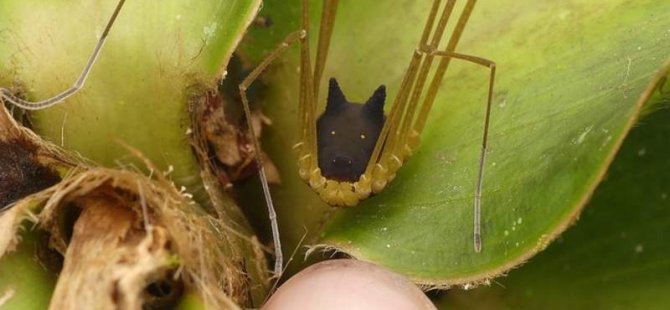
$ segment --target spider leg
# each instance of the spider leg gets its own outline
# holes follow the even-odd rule
[[[421,103],[421,108],[414,123],[414,128],[419,135],[423,131],[426,121],[442,82],[452,57],[443,57],[439,63],[422,104]],[[454,52],[463,32],[476,3],[476,0],[469,0],[466,4],[459,18],[446,47],[445,52]],[[432,50],[428,50],[427,52],[432,52]],[[424,46],[420,46],[420,48],[424,48]]]
[[[312,74],[309,38],[309,5],[308,0],[302,0],[301,5],[302,9],[301,24],[304,34],[301,39],[300,52],[300,79],[298,108],[299,122],[299,141],[294,147],[297,152],[299,160],[299,173],[302,178],[307,180],[317,166],[316,149],[316,120],[314,115],[316,112],[316,100],[314,95],[315,87],[314,78]]]
[[[373,187],[373,192],[380,192],[394,176],[395,172],[412,153],[412,149],[418,145],[418,133],[410,128],[414,119],[419,100],[434,57],[433,54],[423,52],[422,49],[436,50],[439,45],[455,5],[456,0],[447,0],[440,13],[441,0],[435,0],[432,6],[416,51],[413,55],[400,87],[366,168],[365,177],[374,180]]]
[[[445,50],[437,50],[454,7],[456,0],[448,0],[444,6],[438,23],[433,30],[433,25],[440,6],[440,0],[435,0],[424,29],[423,35],[416,51],[413,56],[380,136],[367,167],[365,177],[372,177],[373,183],[373,192],[379,192],[394,176],[396,171],[411,154],[414,148],[418,145],[420,135],[424,128],[429,113],[449,64],[452,58],[464,60],[488,67],[491,71],[486,112],[479,165],[479,169],[474,200],[474,230],[473,237],[475,252],[481,252],[481,193],[483,184],[484,168],[488,139],[489,121],[496,67],[494,62],[480,57],[456,53],[455,50],[476,3],[476,0],[468,0],[461,13],[450,37]],[[434,57],[442,57],[430,83],[422,102],[418,102],[424,92],[424,88]]]
[[[385,156],[391,149],[387,143],[391,144],[395,143],[393,137],[389,137],[390,132],[398,132],[395,129],[396,125],[400,119],[405,108],[409,94],[415,82],[416,76],[424,54],[418,53],[413,54],[400,86],[400,88],[394,100],[390,111],[378,138],[365,171],[364,176],[370,179],[375,171],[386,171],[384,165],[380,163],[380,158]],[[435,0],[432,7],[425,25],[419,45],[425,45],[431,35],[432,30],[440,5],[441,0]],[[443,22],[441,17],[437,32],[441,28],[443,29],[446,25],[446,21]],[[379,190],[385,186],[385,182],[377,181]],[[446,7],[453,7],[455,0],[450,0]]]
[[[318,41],[316,58],[313,77],[314,89],[313,93],[315,100],[318,98],[319,92],[319,88],[328,53],[328,51],[334,26],[334,22],[339,0],[325,0],[323,5]]]
[[[274,272],[276,276],[281,276],[283,265],[283,257],[276,213],[274,207],[269,187],[265,170],[262,162],[260,145],[251,122],[251,111],[249,105],[249,101],[246,92],[248,88],[269,65],[274,60],[289,48],[294,43],[300,39],[304,38],[307,33],[303,30],[299,30],[288,35],[285,40],[266,57],[242,82],[239,86],[239,90],[242,101],[245,116],[247,120],[248,129],[253,142],[254,151],[254,155],[258,168],[259,178],[260,178],[272,228],[273,239],[275,254],[275,259]]]
[[[418,146],[419,134],[411,128],[428,75],[435,55],[431,53],[425,53],[422,51],[436,51],[443,37],[444,31],[449,21],[455,5],[456,0],[449,0],[444,7],[439,21],[434,31],[427,27],[424,30],[424,36],[420,42],[416,54],[422,55],[422,61],[420,69],[409,100],[403,114],[402,121],[395,133],[396,138],[394,140],[398,141],[392,148],[394,154],[401,154],[404,160],[410,156],[414,148]],[[438,7],[440,1],[436,0],[433,5]],[[431,43],[427,43],[427,38],[432,35]]]
[[[481,226],[480,222],[481,214],[481,194],[483,182],[486,154],[488,139],[489,125],[496,69],[496,63],[490,60],[481,57],[457,53],[449,51],[436,51],[432,53],[436,56],[452,58],[463,60],[490,68],[490,74],[487,101],[483,130],[482,143],[478,169],[478,175],[474,200],[474,221],[473,236],[474,248],[476,252],[481,252]]]
[[[299,173],[302,179],[308,182],[312,188],[319,188],[326,182],[318,167],[318,156],[316,136],[316,121],[317,99],[333,30],[339,0],[325,0],[323,4],[319,32],[314,70],[312,71],[309,44],[309,5],[308,0],[302,0],[302,28],[307,35],[301,40],[300,59],[300,78],[299,119],[299,142],[293,147],[297,151],[298,159]]]
[[[396,158],[386,159],[386,165],[390,166],[394,162],[403,161],[410,156],[413,149],[418,145],[419,137],[425,126],[426,121],[449,64],[452,58],[464,60],[489,67],[491,71],[486,114],[484,122],[484,127],[477,182],[474,200],[473,240],[475,252],[481,252],[481,192],[483,184],[483,177],[487,143],[492,93],[495,77],[495,63],[484,58],[456,53],[455,50],[476,3],[476,0],[468,0],[458,20],[450,37],[445,50],[436,51],[443,33],[444,29],[453,10],[454,1],[448,1],[443,11],[442,17],[435,30],[431,43],[426,45],[426,41],[423,37],[416,54],[424,54],[425,58],[417,78],[411,97],[399,128],[391,132],[396,136],[389,140],[396,143],[390,145],[390,154]],[[434,56],[442,57],[427,91],[423,101],[419,106],[419,99],[423,92],[424,84],[429,72]],[[420,105],[420,110],[415,118],[416,110]],[[426,33],[424,28],[424,38]]]
[[[75,94],[83,87],[106,41],[112,26],[125,2],[125,0],[119,0],[115,9],[94,49],[79,77],[76,81],[73,86],[58,94],[50,98],[40,101],[33,102],[21,99],[15,96],[6,88],[0,88],[0,98],[14,105],[27,110],[38,110],[47,108],[55,105]]]

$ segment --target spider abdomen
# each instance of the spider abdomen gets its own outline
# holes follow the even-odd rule
[[[380,86],[364,104],[352,103],[348,102],[335,79],[331,77],[329,85],[329,90],[326,108],[324,112],[317,121],[317,143],[318,165],[323,176],[330,180],[352,182],[358,181],[360,177],[364,172],[384,124],[385,118],[383,110],[386,95],[384,85]]]

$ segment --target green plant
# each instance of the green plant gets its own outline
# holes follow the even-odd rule
[[[264,74],[264,110],[274,123],[262,139],[272,159],[277,162],[283,184],[274,187],[285,253],[292,253],[307,230],[307,244],[321,248],[334,248],[361,259],[369,260],[403,274],[424,286],[441,287],[487,282],[538,253],[574,222],[604,175],[623,140],[643,110],[645,89],[660,93],[663,89],[650,87],[669,74],[663,62],[670,54],[670,6],[656,1],[573,1],[511,1],[479,2],[458,50],[496,60],[498,69],[483,206],[484,252],[475,254],[471,242],[471,211],[488,72],[476,66],[453,62],[418,151],[384,192],[349,210],[334,210],[322,203],[299,178],[290,147],[296,136],[294,106],[297,101],[297,50],[293,50]],[[142,155],[157,166],[152,173],[174,169],[169,179],[193,195],[200,207],[224,214],[225,223],[251,235],[241,212],[227,199],[204,189],[203,182],[213,181],[193,155],[186,133],[195,126],[187,112],[187,103],[215,85],[216,79],[256,9],[257,2],[228,6],[225,0],[185,7],[130,1],[84,91],[64,105],[32,115],[35,130],[47,139],[106,166],[143,166]],[[14,86],[29,97],[44,98],[66,87],[77,75],[95,38],[90,24],[103,24],[107,14],[93,4],[1,1],[0,6],[0,86]],[[389,1],[353,1],[341,3],[325,77],[336,76],[350,99],[364,98],[380,84],[386,84],[392,97],[417,41],[429,2],[400,4]],[[267,1],[261,15],[270,23],[252,29],[239,51],[251,67],[289,33],[298,29],[299,2]],[[522,287],[510,305],[533,305],[534,299],[555,286],[528,294],[531,276],[543,271],[532,262],[520,269],[518,278],[510,278],[511,285]],[[578,229],[556,247],[569,247],[568,238],[583,240],[604,225],[577,222]],[[262,260],[244,239],[232,243],[250,266]],[[632,273],[649,282],[664,265],[662,259],[649,261],[660,269],[635,269]],[[239,196],[242,203],[252,206],[258,184],[249,184]],[[625,193],[617,187],[608,190],[606,182],[593,204],[599,204],[603,196]],[[139,150],[138,156],[108,138],[113,137]],[[253,218],[257,228],[267,227],[263,212]],[[644,226],[645,216],[618,226]],[[639,181],[622,178],[623,187],[636,188]],[[552,249],[537,259],[540,263],[560,251]],[[622,253],[635,253],[639,247],[626,244]],[[301,259],[294,260],[290,273],[302,268]],[[316,26],[319,5],[313,5],[312,22]],[[459,292],[462,301],[472,297],[473,292]],[[203,20],[188,18],[198,12],[204,14]],[[647,105],[668,99],[659,95]],[[216,20],[208,17],[211,12],[222,12]],[[494,289],[478,294],[501,295]],[[265,210],[259,199],[256,210]],[[645,241],[641,251],[651,250]],[[667,71],[657,77],[659,67]],[[654,133],[668,132],[656,127]]]

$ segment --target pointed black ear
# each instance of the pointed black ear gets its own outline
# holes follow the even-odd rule
[[[365,104],[366,111],[372,115],[378,116],[382,116],[382,118],[384,114],[383,109],[385,103],[386,95],[386,90],[384,85],[382,85],[377,89],[376,89],[372,96],[368,100]]]
[[[329,83],[329,90],[327,100],[326,111],[333,111],[338,109],[345,105],[347,102],[346,98],[341,89],[335,78],[330,78]]]

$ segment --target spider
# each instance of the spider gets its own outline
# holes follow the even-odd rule
[[[239,87],[247,118],[250,114],[245,92],[248,86],[268,67],[270,63],[296,42],[300,44],[300,87],[298,104],[299,140],[294,146],[298,159],[298,174],[327,204],[339,207],[352,207],[372,195],[380,193],[395,177],[397,171],[419,146],[422,133],[432,106],[451,59],[465,60],[488,68],[490,73],[486,111],[483,126],[482,141],[474,199],[473,245],[476,252],[481,252],[481,199],[491,107],[496,68],[496,63],[485,58],[454,52],[477,0],[467,0],[444,50],[439,47],[449,20],[454,10],[456,0],[433,0],[421,37],[411,58],[399,89],[388,114],[384,114],[386,91],[384,84],[377,88],[364,104],[349,102],[335,78],[330,78],[325,111],[316,118],[319,87],[326,61],[339,0],[323,0],[322,18],[320,22],[315,64],[311,62],[309,44],[309,13],[308,0],[302,0],[301,30],[292,33],[255,68]],[[439,60],[435,74],[429,79],[429,73],[436,56]],[[266,201],[271,204],[270,191],[266,191]],[[257,141],[255,147],[260,150]]]

